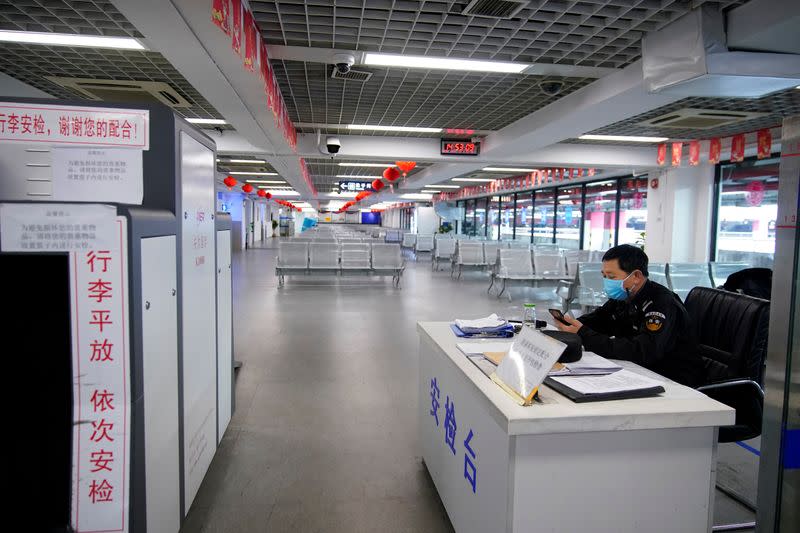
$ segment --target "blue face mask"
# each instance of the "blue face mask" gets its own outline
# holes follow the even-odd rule
[[[608,297],[615,300],[625,300],[628,296],[628,291],[623,286],[624,282],[632,275],[632,273],[623,280],[603,278],[603,284],[604,290]]]

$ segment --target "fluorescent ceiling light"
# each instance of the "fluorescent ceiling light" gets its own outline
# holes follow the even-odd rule
[[[229,163],[246,164],[266,164],[266,160],[252,159],[234,159],[226,160],[217,158],[217,162]]]
[[[186,121],[192,124],[201,125],[224,125],[228,123],[225,120],[219,119],[195,118],[185,118]]]
[[[382,163],[364,163],[344,162],[340,162],[337,166],[352,167],[368,167],[383,168],[396,166],[394,162]]]
[[[292,190],[272,190],[271,192],[273,196],[300,196],[300,193],[296,191]]]
[[[287,182],[280,180],[248,180],[250,179],[246,180],[247,183],[268,184],[284,184]]]
[[[420,191],[421,193],[432,194],[436,194],[441,192],[442,191],[434,190],[424,189]]]
[[[329,197],[340,198],[353,198],[358,194],[355,192],[332,192],[327,194]]]
[[[0,42],[12,42],[39,45],[67,46],[80,47],[105,48],[136,50],[146,50],[145,46],[137,39],[129,37],[119,37],[97,36],[70,34],[43,32],[34,32],[2,30],[0,34]]]
[[[408,132],[431,133],[441,133],[442,128],[415,127],[397,126],[364,125],[348,124],[346,129],[359,130],[390,131],[391,132]]]
[[[629,142],[657,143],[667,141],[668,137],[656,137],[634,136],[612,135],[594,135],[588,134],[586,135],[581,135],[578,139],[585,140],[616,141]]]
[[[537,169],[525,168],[511,168],[489,167],[485,167],[481,170],[489,172],[532,172]]]
[[[375,53],[369,52],[365,54],[363,65],[404,67],[427,69],[435,69],[508,73],[519,73],[529,67],[527,63],[488,61],[436,57]]]
[[[437,185],[431,185],[430,187],[435,188],[439,188],[458,189],[462,187],[458,185],[445,185],[435,184]]]
[[[236,175],[261,176],[276,176],[279,174],[275,172],[252,172],[240,171],[236,171],[234,172],[230,172],[227,174]]]
[[[401,194],[400,197],[401,199],[424,200],[428,200],[432,199],[432,194],[411,193]]]
[[[492,182],[496,180],[492,178],[452,178],[451,182],[452,181],[457,182]]]
[[[381,176],[368,176],[348,175],[337,175],[334,177],[340,178],[344,178],[354,180],[369,180],[380,179],[383,177]]]

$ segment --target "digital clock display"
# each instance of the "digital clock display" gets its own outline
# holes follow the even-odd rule
[[[480,143],[466,140],[453,140],[441,139],[441,148],[440,153],[443,155],[479,155],[480,149]]]

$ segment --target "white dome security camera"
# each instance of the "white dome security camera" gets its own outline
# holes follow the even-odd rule
[[[334,155],[338,153],[341,147],[341,143],[338,137],[330,136],[326,138],[326,146],[328,153]]]
[[[346,74],[350,72],[352,66],[355,62],[354,56],[350,54],[335,54],[333,58],[335,66],[339,74]]]

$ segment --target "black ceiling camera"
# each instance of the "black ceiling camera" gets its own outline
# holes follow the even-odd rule
[[[560,81],[552,80],[548,80],[540,83],[539,86],[540,90],[546,95],[550,96],[554,96],[560,93],[563,87],[564,83]]]
[[[326,146],[328,153],[334,155],[338,153],[341,147],[341,143],[337,137],[330,136],[326,138]]]
[[[335,54],[333,58],[335,66],[339,74],[345,75],[349,73],[353,64],[355,63],[355,59],[353,55],[347,54]]]

